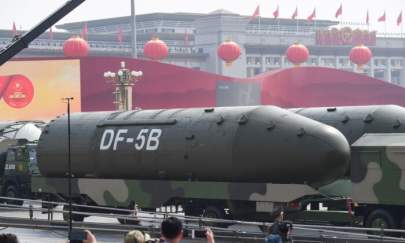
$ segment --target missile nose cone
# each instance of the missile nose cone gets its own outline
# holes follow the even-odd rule
[[[318,167],[320,171],[326,173],[320,173],[320,177],[325,176],[325,181],[329,178],[330,182],[341,177],[346,174],[347,170],[349,169],[350,153],[350,146],[343,134],[336,129],[330,126],[323,126],[319,127],[313,135],[320,140],[320,146],[321,156]]]

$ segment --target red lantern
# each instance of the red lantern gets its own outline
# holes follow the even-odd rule
[[[357,68],[360,72],[362,69],[362,67],[370,61],[372,57],[372,53],[370,49],[367,46],[363,45],[359,45],[352,48],[349,54],[349,57],[351,61],[352,62],[356,64],[357,64]]]
[[[309,51],[306,46],[303,45],[298,43],[292,44],[294,45],[289,46],[286,52],[287,59],[292,63],[297,66],[298,66],[302,63],[306,62],[308,59],[309,55]]]
[[[219,57],[229,65],[237,59],[238,59],[241,54],[241,49],[239,45],[232,41],[228,40],[222,43],[221,43],[217,50],[217,53]]]
[[[163,59],[167,57],[169,53],[168,47],[164,41],[160,40],[157,38],[153,38],[153,39],[147,42],[144,46],[144,56],[150,59],[158,61]]]
[[[83,39],[79,37],[72,37],[65,41],[63,48],[64,56],[67,57],[83,57],[88,56],[89,48],[89,46],[87,42]]]

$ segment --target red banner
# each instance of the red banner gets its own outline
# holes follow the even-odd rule
[[[349,27],[345,27],[341,29],[334,28],[330,30],[318,30],[316,33],[316,45],[348,45],[353,46],[363,44],[369,46],[376,46],[376,31],[368,32],[370,31],[357,29],[353,30]]]

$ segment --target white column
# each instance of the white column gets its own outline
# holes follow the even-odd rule
[[[265,56],[263,55],[261,55],[261,71],[262,73],[266,72],[265,60]]]
[[[370,71],[369,76],[374,77],[374,58],[371,58],[369,65],[370,65]]]
[[[281,63],[280,64],[281,68],[285,68],[286,64],[285,66],[285,61],[286,57],[283,55],[281,55],[281,60],[280,58]]]
[[[391,62],[391,58],[387,58],[387,76],[386,74],[387,78],[387,81],[391,83],[392,83],[392,78],[391,76],[392,72],[391,74],[392,69]]]

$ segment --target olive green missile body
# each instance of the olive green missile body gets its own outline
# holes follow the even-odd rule
[[[297,114],[298,114],[323,123],[334,127],[340,131],[347,139],[350,145],[366,133],[405,133],[405,108],[395,105],[375,105],[373,106],[356,106],[334,107],[303,108],[289,109]]]
[[[316,186],[326,184],[340,177],[346,172],[350,155],[350,148],[344,136],[334,128],[274,106],[253,106],[251,107],[238,107],[146,110],[138,110],[123,112],[100,112],[76,113],[71,115],[72,137],[72,170],[75,177],[88,178],[166,180],[245,182],[287,183],[306,183]],[[38,158],[41,174],[47,177],[65,177],[68,168],[67,157],[67,117],[63,116],[52,121],[46,126],[38,144]]]

